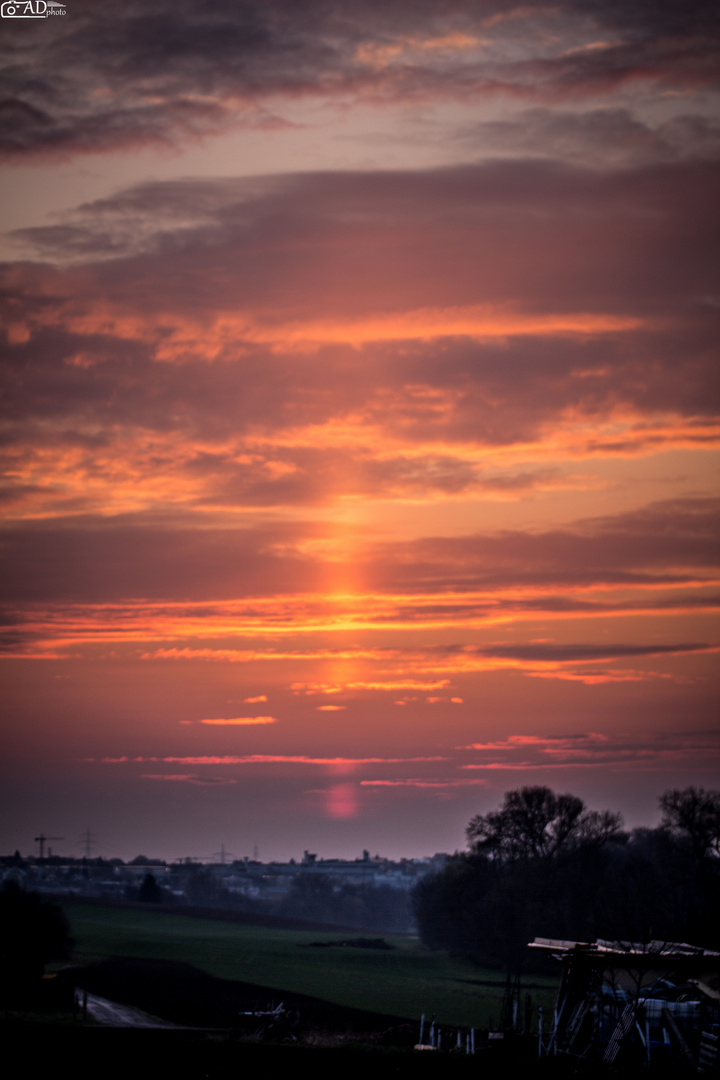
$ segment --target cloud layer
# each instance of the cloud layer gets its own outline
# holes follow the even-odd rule
[[[654,96],[718,89],[718,27],[716,7],[707,0],[675,0],[661,5],[589,3],[567,0],[549,7],[536,2],[512,8],[498,0],[480,5],[464,0],[451,3],[360,0],[298,5],[294,0],[266,0],[243,3],[158,0],[150,9],[134,0],[105,11],[83,0],[75,0],[64,19],[49,19],[32,38],[22,25],[8,24],[5,45],[2,149],[8,157],[37,154],[65,155],[159,143],[170,145],[241,126],[274,130],[291,122],[284,114],[288,107],[308,100],[331,101],[344,108],[366,104],[375,108],[462,101],[477,104],[502,98],[521,101],[574,102],[643,91]]]
[[[596,803],[611,789],[628,818],[663,789],[717,776],[718,524],[718,12],[711,2],[562,0],[558,4],[415,0],[172,2],[106,8],[72,0],[63,18],[4,24],[0,111],[13,256],[0,265],[3,353],[0,359],[1,657],[8,684],[8,772],[30,837],[41,807],[65,835],[87,827],[86,805],[102,807],[107,821],[137,822],[206,849],[208,828],[296,845],[384,846],[391,823],[397,855],[457,846],[470,813],[489,809],[498,791],[527,781],[571,784]],[[77,799],[79,824],[57,818]]]

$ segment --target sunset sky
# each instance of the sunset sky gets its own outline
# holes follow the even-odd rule
[[[560,0],[514,4],[497,0],[67,0],[64,16],[1,21],[2,437],[2,671],[4,728],[0,851],[33,852],[41,830],[59,853],[80,854],[89,827],[103,856],[210,856],[222,844],[237,857],[343,856],[431,854],[463,847],[466,822],[525,783],[577,793],[593,808],[621,810],[629,827],[658,822],[657,797],[669,787],[720,787],[718,676],[720,586],[718,386],[720,81],[719,12],[714,0]]]

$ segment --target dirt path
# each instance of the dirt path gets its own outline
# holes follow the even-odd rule
[[[117,1027],[150,1028],[174,1028],[178,1026],[153,1017],[134,1007],[120,1004],[98,996],[87,993],[87,1010],[90,1016],[101,1024]],[[84,993],[79,990],[80,996]]]

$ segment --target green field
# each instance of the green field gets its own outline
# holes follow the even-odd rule
[[[433,1014],[441,1024],[485,1027],[499,1020],[505,975],[425,949],[415,938],[385,936],[396,947],[391,951],[354,948],[306,948],[308,942],[340,940],[351,935],[266,928],[152,912],[68,903],[64,905],[76,943],[76,959],[82,963],[115,955],[185,961],[215,976],[259,984],[278,992],[293,991],[344,1005],[418,1019],[422,1013]],[[553,1006],[556,981],[533,976],[531,993],[534,1005]]]

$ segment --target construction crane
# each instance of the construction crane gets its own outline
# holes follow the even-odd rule
[[[46,836],[42,833],[33,840],[39,844],[39,857],[42,861],[44,857],[44,846],[47,841],[61,840],[65,837],[50,836]]]

